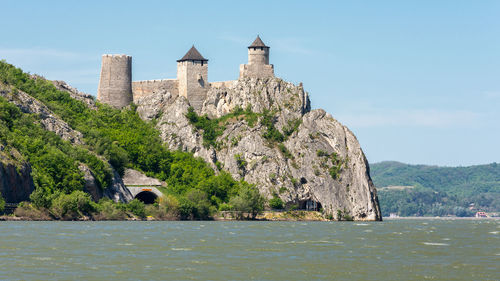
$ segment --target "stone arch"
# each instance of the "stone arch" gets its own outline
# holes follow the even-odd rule
[[[158,197],[158,195],[151,191],[142,191],[135,195],[134,199],[137,199],[142,202],[146,204],[153,204]]]

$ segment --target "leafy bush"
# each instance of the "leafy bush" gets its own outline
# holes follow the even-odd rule
[[[96,211],[97,207],[95,203],[91,199],[90,195],[82,191],[75,191],[69,194],[58,193],[52,201],[52,204],[49,211],[56,219],[76,219],[80,218],[84,216],[89,216]]]
[[[281,198],[280,198],[276,196],[269,200],[269,204],[272,209],[280,209],[278,210],[284,209],[284,203]]]
[[[225,127],[219,125],[219,120],[215,119],[213,120],[209,119],[206,115],[204,116],[198,116],[193,107],[189,107],[186,116],[190,123],[198,130],[203,130],[203,145],[206,147],[215,146],[217,137],[221,136],[224,131]]]
[[[247,164],[246,160],[243,158],[241,154],[235,154],[234,157],[235,158],[238,169],[243,170],[244,170]]]
[[[302,123],[302,119],[298,118],[297,119],[289,120],[288,120],[287,124],[288,125],[283,128],[283,132],[286,137],[292,136],[293,132],[297,131],[299,127]]]
[[[351,221],[355,220],[353,218],[345,208],[344,209],[343,211],[339,209],[337,211],[337,220],[342,221]]]
[[[278,147],[281,152],[282,152],[283,156],[287,159],[294,159],[294,157],[283,143],[279,143],[281,144],[278,144]]]
[[[253,219],[262,212],[264,208],[265,198],[262,197],[257,189],[254,185],[246,184],[245,182],[242,186],[237,195],[230,200],[229,204],[232,205],[234,210],[238,212],[238,216],[241,220],[247,213],[247,218],[250,217]]]
[[[126,212],[124,208],[120,208],[118,203],[116,203],[111,200],[107,198],[102,198],[98,203],[97,208],[97,212],[98,212],[94,217],[99,220],[123,220],[127,218],[128,217]]]
[[[232,207],[231,205],[226,203],[223,203],[219,205],[219,211],[229,211],[233,209],[233,205]]]
[[[118,205],[120,206],[125,210],[131,213],[140,218],[145,218],[146,216],[145,204],[139,200],[137,199],[133,199],[133,200],[129,202],[126,204]]]
[[[285,138],[281,132],[275,128],[274,124],[275,122],[275,118],[273,114],[269,111],[268,110],[264,110],[262,114],[261,123],[266,129],[266,130],[263,135],[263,137],[267,140],[272,143],[276,142],[280,143],[284,141],[286,139]]]

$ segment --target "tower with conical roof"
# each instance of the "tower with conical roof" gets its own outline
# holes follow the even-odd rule
[[[209,87],[208,80],[208,60],[203,57],[193,44],[191,48],[181,59],[177,60],[177,68],[178,90],[180,96],[186,97],[190,104],[196,111],[200,111],[204,101]]]
[[[257,78],[261,78],[274,77],[274,68],[272,64],[269,64],[269,51],[270,47],[265,45],[259,35],[250,46],[248,46],[248,64],[244,64],[240,65],[240,78],[246,77]]]

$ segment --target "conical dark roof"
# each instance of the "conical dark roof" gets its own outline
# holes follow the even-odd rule
[[[265,47],[270,48],[264,44],[260,37],[261,36],[257,36],[257,37],[253,42],[248,48],[253,47]]]
[[[188,61],[208,61],[208,59],[205,59],[199,52],[195,47],[194,44],[190,49],[181,59],[177,60],[177,62]]]

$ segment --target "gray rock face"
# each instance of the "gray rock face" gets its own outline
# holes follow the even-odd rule
[[[97,202],[98,201],[103,197],[103,192],[101,188],[99,186],[92,171],[89,168],[89,167],[84,164],[80,164],[79,166],[79,170],[84,174],[85,185],[84,186],[84,191],[90,194],[93,200]]]
[[[106,197],[111,199],[116,202],[122,202],[126,203],[133,199],[133,196],[130,191],[126,187],[122,179],[119,174],[115,171],[113,171],[113,175],[112,184],[105,189],[104,190],[100,188],[93,174],[89,168],[85,164],[80,164],[79,169],[83,172],[85,181],[84,191],[90,194],[94,201],[99,201],[101,198]]]
[[[7,203],[17,203],[29,200],[29,195],[34,191],[34,184],[31,175],[31,168],[29,164],[23,160],[20,154],[14,149],[8,152],[4,150],[4,146],[0,145],[0,193]]]
[[[131,169],[126,169],[124,174],[122,178],[125,185],[128,186],[160,186],[165,184],[159,180],[158,179],[149,177],[139,171]]]
[[[73,99],[79,100],[85,103],[90,108],[96,110],[97,108],[95,99],[92,95],[81,92],[69,85],[64,81],[60,81],[56,80],[54,81],[50,81],[59,90],[68,92]]]
[[[116,202],[128,202],[132,200],[133,200],[133,196],[123,183],[122,179],[119,174],[115,171],[113,171],[113,180],[111,186],[107,187],[104,191],[104,196],[108,197]]]
[[[311,201],[317,202],[328,213],[332,214],[336,217],[340,214],[352,216],[355,220],[380,220],[381,216],[376,192],[369,175],[369,169],[367,161],[356,138],[351,131],[321,109],[311,111],[309,97],[301,85],[297,86],[277,78],[262,79],[246,78],[239,80],[228,88],[213,88],[209,90],[201,111],[212,119],[226,115],[237,108],[250,109],[259,115],[259,120],[250,125],[243,116],[225,121],[223,134],[217,138],[217,147],[203,147],[203,134],[195,129],[185,116],[189,107],[188,101],[182,97],[144,99],[137,101],[138,111],[144,119],[158,118],[157,127],[161,132],[161,136],[170,149],[179,149],[189,151],[211,163],[213,167],[217,161],[237,179],[243,179],[256,185],[262,194],[269,198],[277,195],[289,205],[296,204],[301,208]],[[270,141],[263,137],[268,128],[262,124],[263,111],[273,116],[274,127],[287,137],[283,142]],[[298,128],[293,130],[295,124]]]
[[[22,112],[26,113],[37,114],[40,118],[40,123],[44,129],[55,133],[65,140],[69,141],[74,144],[83,144],[83,137],[81,133],[72,129],[68,124],[58,117],[48,108],[42,103],[28,94],[18,90],[14,92],[9,87],[1,86],[0,89],[0,95],[12,103],[19,107]]]

